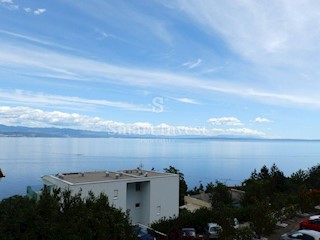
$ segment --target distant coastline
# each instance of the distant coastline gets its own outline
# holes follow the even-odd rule
[[[80,138],[128,138],[151,139],[195,139],[204,140],[237,141],[296,141],[319,142],[320,139],[301,139],[279,138],[270,138],[254,137],[246,136],[224,135],[211,136],[191,135],[183,135],[177,136],[141,134],[121,134],[110,132],[95,131],[74,129],[66,128],[57,128],[53,127],[47,128],[37,128],[17,126],[9,126],[0,124],[0,137],[34,137],[57,138],[66,138],[71,137]]]

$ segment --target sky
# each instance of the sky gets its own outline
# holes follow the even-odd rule
[[[168,136],[234,136],[276,138],[320,139],[320,66],[320,2],[304,0],[269,0],[253,1],[247,0],[217,1],[201,0],[138,0],[134,1],[108,0],[73,1],[69,0],[0,0],[0,124],[14,126],[70,128],[128,134],[148,134]]]

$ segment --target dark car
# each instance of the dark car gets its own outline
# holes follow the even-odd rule
[[[196,232],[194,228],[182,228],[181,231],[181,239],[191,239],[196,238]]]
[[[318,231],[320,231],[320,215],[314,215],[316,216],[312,216],[308,219],[301,222],[300,223],[299,225],[300,229],[308,229]]]
[[[138,225],[134,225],[133,227],[132,225],[132,229],[133,231],[137,236],[139,240],[156,240],[156,238],[152,235],[149,233],[148,233],[147,229],[143,228],[142,227]]]

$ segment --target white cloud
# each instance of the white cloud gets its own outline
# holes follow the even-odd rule
[[[19,10],[19,5],[15,4],[14,4],[13,0],[0,0],[0,4],[2,4],[2,6],[9,10],[14,11]]]
[[[198,59],[197,61],[193,62],[187,62],[182,65],[185,66],[189,68],[190,69],[192,69],[198,66],[202,63],[202,59]]]
[[[264,123],[271,122],[269,119],[261,117],[257,117],[254,121],[254,122],[259,123]]]
[[[28,13],[32,12],[32,9],[28,7],[23,9],[25,10],[24,11]]]
[[[134,111],[140,111],[151,112],[152,108],[147,106],[131,104],[131,103],[111,101],[103,99],[90,99],[75,97],[45,94],[41,93],[36,93],[20,90],[10,91],[0,90],[0,102],[5,103],[25,105],[31,105],[35,106],[56,108],[65,109],[63,108],[78,109],[89,108],[102,106],[105,107],[110,107],[117,108]]]
[[[225,132],[229,135],[233,135],[250,136],[262,136],[266,135],[262,132],[256,130],[245,128],[230,128],[232,129],[227,129]]]
[[[35,9],[33,13],[36,15],[40,15],[46,12],[46,9],[42,8],[40,8],[36,10]]]
[[[234,117],[224,117],[220,118],[211,118],[207,121],[213,125],[221,125],[234,126],[238,126],[242,125],[241,121],[238,119]]]
[[[171,98],[179,102],[191,104],[200,104],[197,100],[189,98]]]
[[[101,131],[110,132],[116,134],[126,134],[149,135],[174,136],[213,136],[224,135],[251,136],[260,137],[266,135],[263,133],[255,130],[244,128],[239,128],[223,129],[213,128],[213,129],[201,127],[177,126],[169,125],[164,123],[156,125],[146,122],[125,123],[108,120],[97,117],[93,117],[85,115],[81,115],[76,113],[68,113],[57,111],[45,111],[28,107],[14,107],[2,106],[0,109],[0,124],[12,126],[43,127],[54,127],[78,129],[96,131]]]

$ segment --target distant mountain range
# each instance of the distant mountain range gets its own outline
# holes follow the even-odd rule
[[[230,135],[208,136],[183,135],[179,136],[166,136],[148,135],[126,134],[120,134],[109,132],[93,131],[85,130],[81,130],[66,128],[57,128],[53,127],[49,128],[37,128],[17,126],[8,126],[0,124],[0,137],[63,137],[86,138],[111,138],[109,137],[118,138],[173,138],[180,139],[184,138],[197,139],[208,139],[231,140],[247,140],[266,141],[270,140],[279,141],[320,141],[320,140],[316,139],[312,140],[298,139],[272,139],[238,135]]]
[[[1,125],[0,123],[0,136],[9,137],[87,137],[102,138],[114,136],[116,135],[114,133],[102,132],[91,131],[83,130],[79,130],[64,128],[35,128],[16,126],[11,126]]]
[[[0,124],[0,137],[60,137],[64,137],[87,138],[103,138],[116,137],[121,138],[119,137],[128,138],[201,138],[205,139],[209,138],[228,139],[253,139],[249,137],[239,136],[222,136],[212,137],[188,135],[178,136],[159,136],[147,134],[146,135],[128,134],[120,134],[109,132],[93,131],[72,129],[68,128],[53,128],[55,127],[47,128],[36,128],[17,126],[8,126]]]

